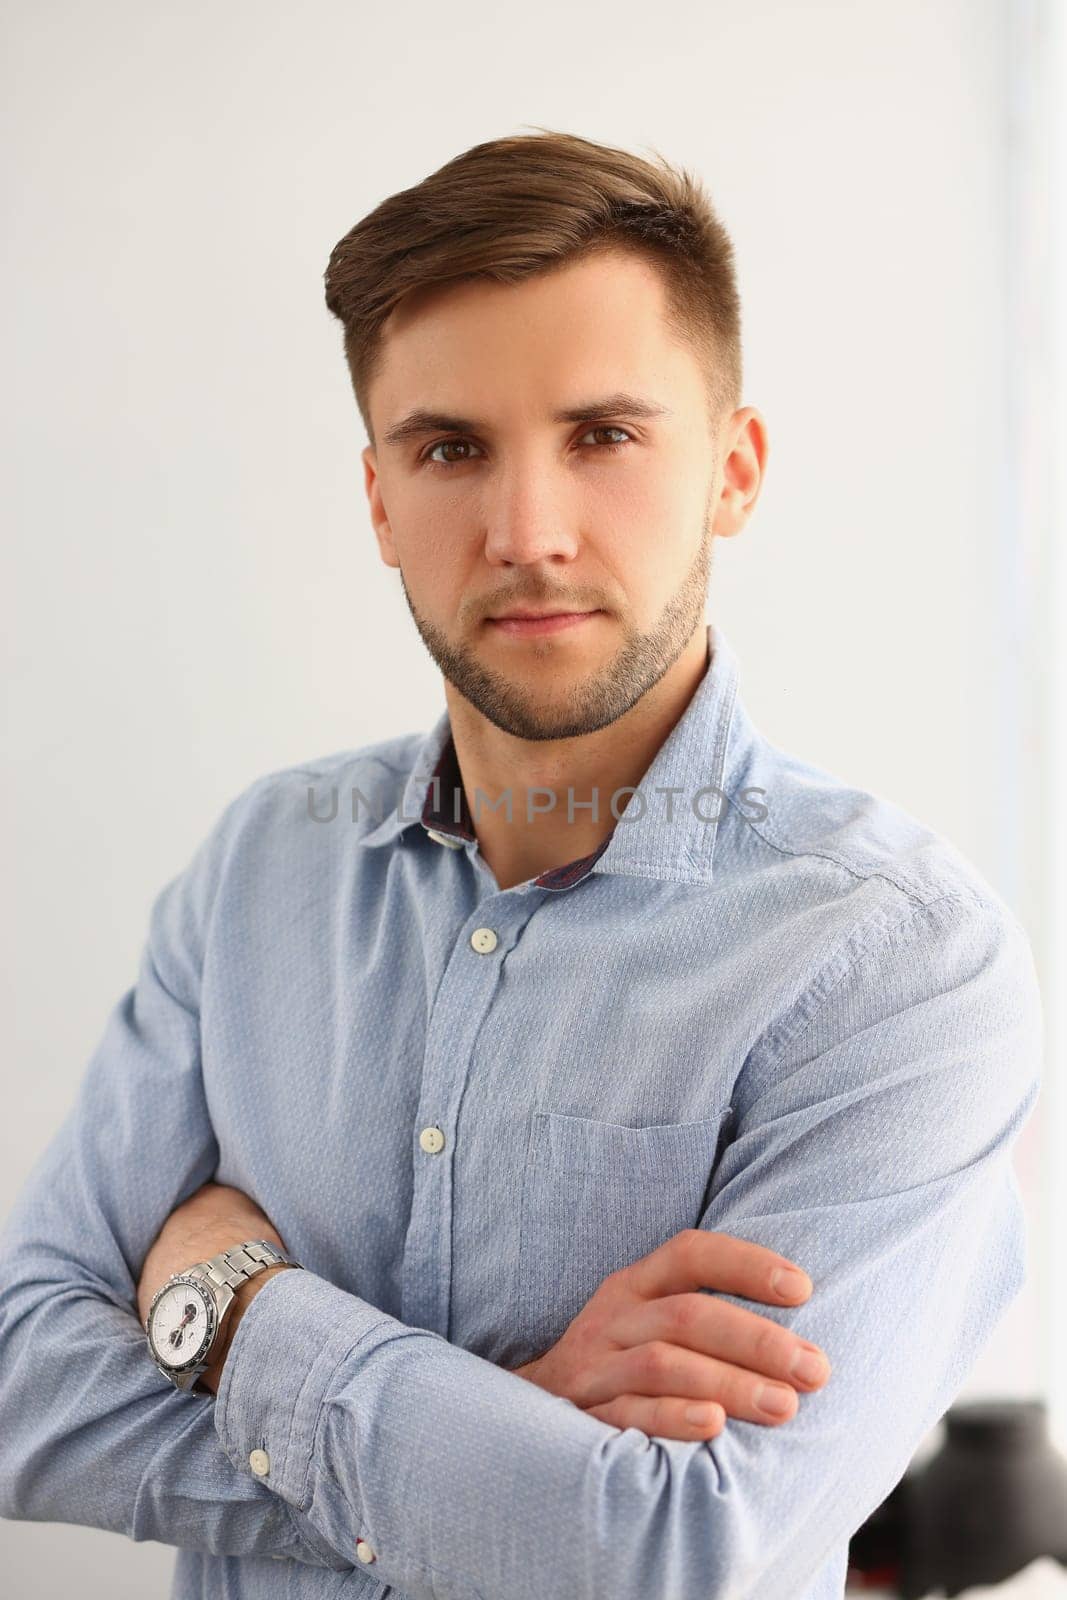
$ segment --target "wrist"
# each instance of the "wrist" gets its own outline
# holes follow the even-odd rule
[[[512,1373],[536,1384],[537,1384],[536,1372],[540,1364],[540,1357],[518,1367],[513,1369],[509,1369]]]
[[[197,1380],[197,1388],[216,1394],[224,1364],[241,1318],[254,1297],[275,1274],[291,1269],[289,1263],[275,1263],[237,1287],[223,1327],[219,1349],[213,1354],[211,1363]]]

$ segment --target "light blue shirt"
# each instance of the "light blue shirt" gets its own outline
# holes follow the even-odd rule
[[[898,1482],[1025,1280],[1025,1219],[1010,1151],[1039,1091],[1041,1008],[1028,940],[1010,909],[949,843],[899,808],[773,746],[752,724],[738,696],[737,660],[718,625],[708,625],[711,664],[601,851],[501,892],[467,827],[465,800],[433,832],[452,802],[429,778],[455,770],[447,712],[433,728],[262,776],[229,803],[185,870],[158,893],[136,983],[115,1005],[70,1112],[36,1163],[0,1236],[0,1512],[10,1518],[85,1524],[178,1546],[172,1600],[382,1600],[827,1600],[842,1595],[849,1538]],[[692,1226],[759,1241],[804,1266],[815,1290],[799,1309],[734,1300],[821,1346],[833,1375],[779,1427],[729,1419],[719,1437],[693,1444],[616,1428],[510,1372],[556,1340],[606,1276]],[[215,1397],[179,1393],[154,1366],[136,1310],[136,1286],[148,1249],[171,1210],[210,1178],[248,1192],[305,1268],[275,1273],[242,1316]]]

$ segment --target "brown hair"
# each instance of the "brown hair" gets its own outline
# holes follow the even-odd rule
[[[698,180],[686,170],[673,168],[655,151],[656,162],[574,135],[539,127],[539,131],[482,142],[455,157],[414,186],[387,197],[334,246],[324,275],[327,307],[344,325],[344,350],[359,411],[373,445],[367,391],[381,360],[381,327],[394,307],[413,290],[484,277],[507,285],[607,248],[629,248],[658,264],[667,285],[668,324],[677,336],[691,343],[705,366],[710,416],[740,405],[742,371],[740,313],[732,243]]]

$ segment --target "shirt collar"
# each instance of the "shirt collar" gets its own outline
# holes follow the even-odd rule
[[[738,661],[719,624],[706,624],[711,661],[680,718],[668,734],[631,799],[622,791],[617,803],[621,815],[595,852],[546,871],[531,881],[537,887],[569,888],[593,871],[683,882],[710,882],[718,824],[732,800],[729,784],[754,733],[740,702]],[[476,847],[476,835],[462,786],[447,708],[416,748],[413,765],[403,778],[399,799],[360,843],[369,847],[383,846],[417,828],[440,844],[455,848]],[[600,795],[600,816],[611,820],[610,796]]]

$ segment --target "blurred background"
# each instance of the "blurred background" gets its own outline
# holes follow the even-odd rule
[[[378,561],[362,484],[363,435],[321,278],[331,247],[363,213],[474,143],[539,124],[666,157],[699,173],[734,240],[744,309],[745,403],[760,407],[770,430],[769,476],[744,537],[716,545],[708,606],[740,657],[745,704],[773,742],[909,809],[961,848],[1025,922],[1043,983],[1048,1032],[1045,1088],[1015,1158],[1032,1229],[1028,1283],[970,1377],[962,1398],[1046,1399],[1057,1444],[1067,1443],[1064,1139],[1064,966],[1067,881],[1060,823],[1067,797],[1064,515],[1063,123],[1067,68],[1056,0],[932,0],[634,4],[580,10],[556,0],[530,7],[249,3],[149,7],[126,0],[8,2],[1,12],[0,157],[5,218],[3,538],[3,951],[6,1116],[0,1119],[0,1216],[67,1109],[114,1000],[133,982],[151,898],[184,865],[227,801],[261,772],[432,724],[444,704],[439,677],[414,630],[395,575]],[[88,1528],[0,1522],[0,1593],[10,1597],[166,1595],[174,1551]],[[1027,1596],[1067,1592],[1051,1561],[1026,1573]]]

